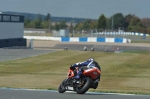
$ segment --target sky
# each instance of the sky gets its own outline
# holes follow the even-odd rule
[[[150,0],[0,0],[0,11],[6,11],[23,12],[28,13],[41,14],[45,15],[50,12],[51,16],[62,17],[70,17],[83,18],[98,19],[101,14],[103,14],[107,17],[111,17],[113,14],[118,13],[122,13],[123,15],[134,14],[139,17],[142,18],[150,17]]]

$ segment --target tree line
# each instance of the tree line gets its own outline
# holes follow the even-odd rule
[[[66,29],[67,27],[66,22],[64,21],[59,22],[59,24],[57,23],[54,25],[51,24],[51,16],[49,13],[45,16],[44,20],[43,18],[39,13],[38,17],[36,19],[32,20],[28,18],[25,19],[24,23],[24,27],[26,28],[30,28],[45,29],[49,29],[53,30]]]
[[[69,26],[67,26],[66,21],[62,21],[58,23],[54,24],[52,24],[51,20],[51,16],[49,12],[45,17],[44,19],[39,15],[37,19],[32,20],[28,19],[25,19],[24,24],[25,28],[32,28],[56,30],[62,29],[79,30],[88,30],[109,31],[117,31],[119,29],[130,32],[138,32],[150,34],[150,18],[140,18],[137,16],[133,14],[123,15],[122,13],[118,13],[114,14],[110,17],[107,17],[103,14],[101,14],[97,20],[95,19],[88,19],[84,21],[80,22],[78,22],[76,26],[73,26],[72,23],[74,22],[69,22],[72,24]]]

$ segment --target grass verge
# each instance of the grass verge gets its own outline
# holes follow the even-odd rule
[[[11,61],[0,62],[0,87],[22,88],[26,88],[45,89],[57,89],[60,83],[66,78],[68,69],[70,65],[76,62],[83,61],[90,57],[94,57],[96,61],[100,64],[102,71],[102,73],[101,80],[97,89],[96,90],[90,89],[90,91],[112,92],[126,93],[145,94],[150,94],[150,83],[149,85],[150,79],[150,65],[149,67],[150,61],[150,53],[148,52],[124,52],[120,53],[104,52],[79,51],[70,50],[66,51],[61,51],[29,58],[27,58]]]

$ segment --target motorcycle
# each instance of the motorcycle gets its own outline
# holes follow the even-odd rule
[[[68,77],[64,80],[63,81],[60,85],[58,89],[59,93],[64,93],[66,91],[74,91],[78,94],[83,94],[89,90],[89,88],[91,88],[96,89],[98,85],[99,80],[97,78],[99,77],[100,78],[101,71],[97,68],[96,67],[89,69],[83,70],[81,76],[80,74],[80,78],[77,80],[74,78],[77,73],[79,69],[79,67],[76,67],[76,69],[74,71],[70,69],[69,70],[67,76]]]

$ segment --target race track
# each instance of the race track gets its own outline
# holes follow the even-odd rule
[[[14,60],[23,58],[36,56],[49,53],[55,52],[58,50],[49,50],[51,49],[47,50],[42,50],[28,49],[0,49],[0,62],[3,61]]]
[[[0,91],[0,99],[93,99],[91,98],[98,99],[150,99],[150,96],[146,95],[142,95],[122,94],[105,93],[98,93],[88,92],[82,95],[83,94],[77,94],[73,92],[58,93],[57,91],[49,90],[34,90],[18,89],[9,89],[1,88]]]

